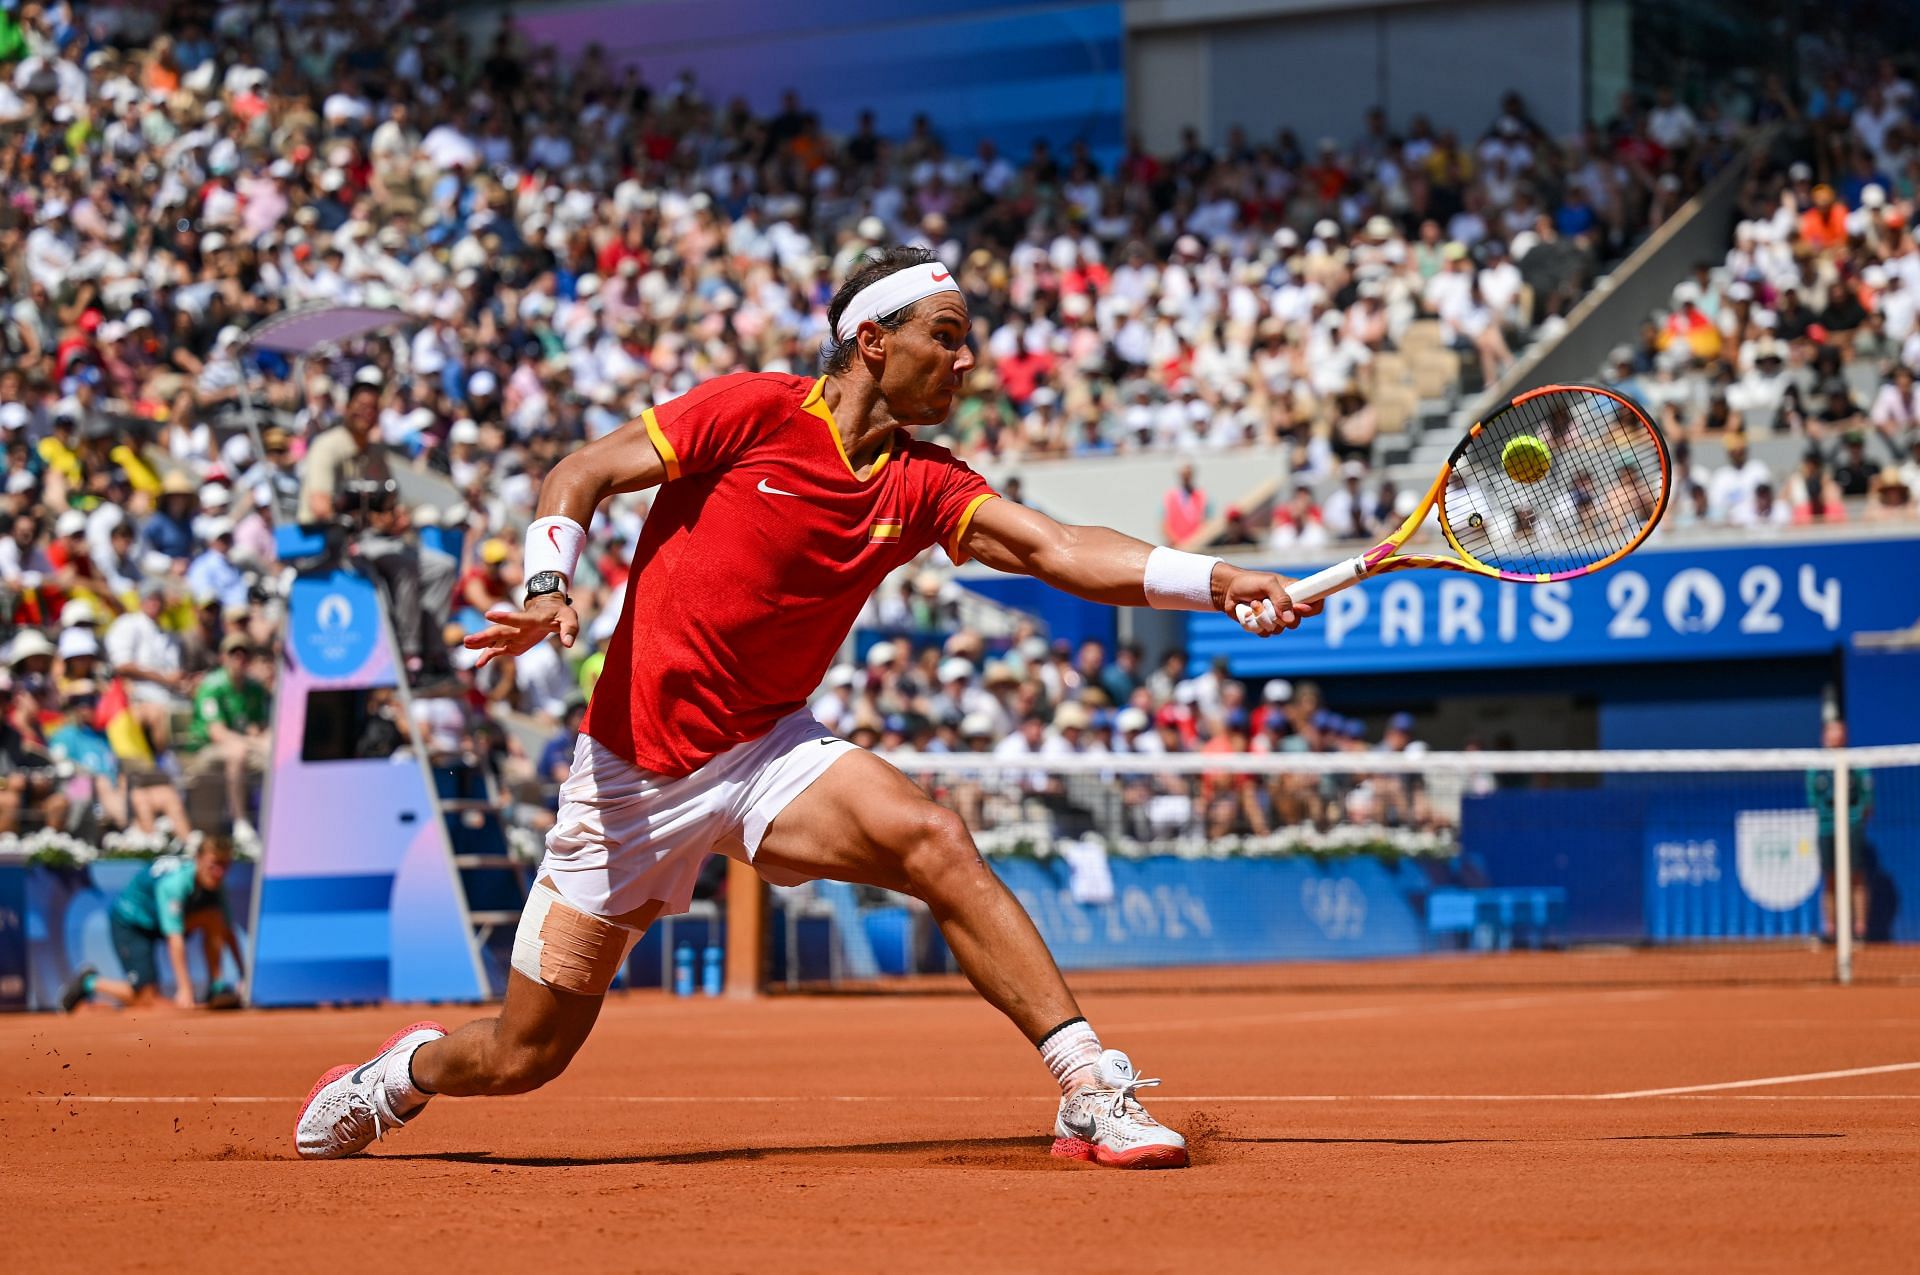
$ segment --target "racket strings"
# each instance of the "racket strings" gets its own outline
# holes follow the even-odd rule
[[[1461,549],[1488,568],[1524,575],[1549,575],[1586,570],[1635,544],[1661,511],[1666,481],[1663,447],[1651,424],[1633,407],[1609,395],[1579,388],[1560,388],[1533,395],[1492,416],[1464,445],[1440,502],[1441,517]],[[1543,448],[1546,472],[1536,478]]]

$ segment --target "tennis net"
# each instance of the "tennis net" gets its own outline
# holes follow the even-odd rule
[[[1439,753],[1105,754],[1007,759],[979,753],[889,756],[936,800],[958,813],[1076,982],[1184,988],[1391,982],[1460,984],[1707,981],[1920,981],[1920,745],[1855,749]],[[934,987],[957,967],[923,906],[889,892],[815,882],[773,892],[765,968],[774,987]]]

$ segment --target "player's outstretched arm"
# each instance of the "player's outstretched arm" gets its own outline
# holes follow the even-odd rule
[[[1149,596],[1149,561],[1156,547],[1107,527],[1065,525],[1024,505],[1002,498],[983,503],[968,525],[962,549],[985,564],[1007,572],[1027,574],[1076,596],[1116,606],[1168,605],[1164,598]],[[1206,584],[1207,602],[1187,609],[1214,609],[1232,615],[1237,605],[1271,603],[1275,621],[1263,627],[1266,633],[1297,627],[1299,620],[1319,613],[1320,603],[1296,606],[1285,592],[1291,578],[1215,561]]]
[[[539,492],[535,521],[529,531],[527,566],[529,578],[538,570],[555,570],[570,583],[585,532],[599,504],[609,496],[657,486],[668,478],[667,466],[639,418],[562,458],[546,476]],[[578,636],[579,619],[564,591],[536,596],[521,610],[501,605],[486,613],[490,626],[466,637],[464,646],[480,651],[479,667],[503,656],[523,654],[550,635],[558,634],[563,646],[571,647]]]

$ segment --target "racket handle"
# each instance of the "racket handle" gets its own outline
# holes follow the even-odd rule
[[[1365,556],[1355,556],[1287,585],[1288,596],[1294,603],[1303,605],[1320,599],[1356,583],[1367,574],[1368,568]]]

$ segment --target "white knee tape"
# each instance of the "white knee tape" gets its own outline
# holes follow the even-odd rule
[[[638,931],[577,910],[544,881],[535,884],[525,907],[514,940],[511,967],[528,978],[563,992],[595,996],[605,994],[630,948],[639,936]]]

